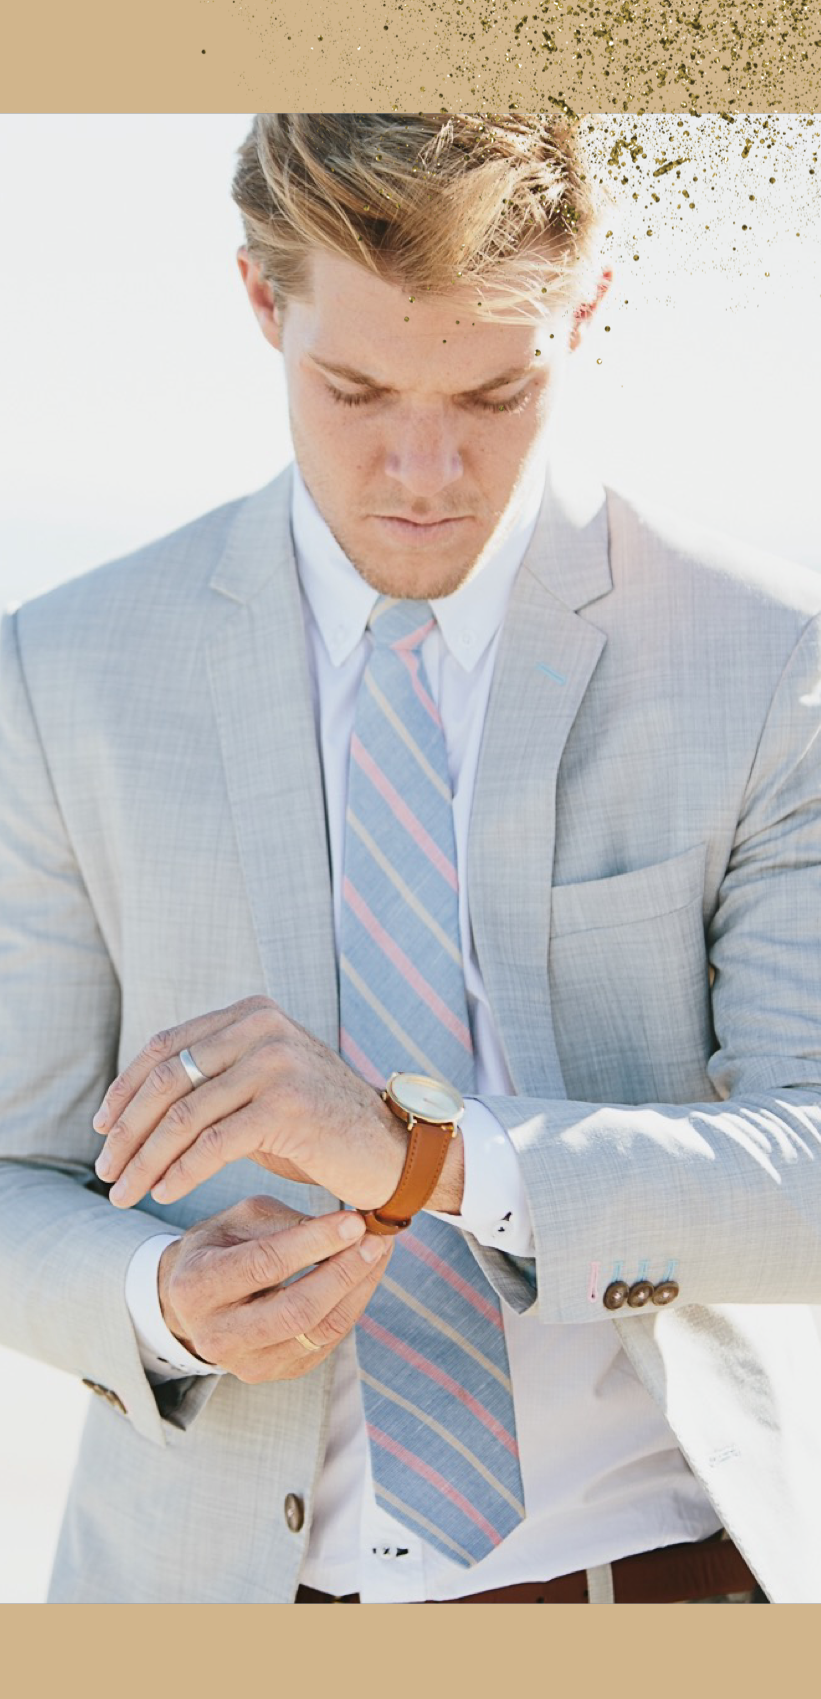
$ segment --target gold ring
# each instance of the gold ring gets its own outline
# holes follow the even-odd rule
[[[321,1344],[318,1344],[309,1339],[305,1334],[300,1333],[293,1337],[306,1349],[310,1351],[317,1351],[323,1348]]]

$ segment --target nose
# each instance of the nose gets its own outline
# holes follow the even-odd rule
[[[386,452],[385,467],[387,474],[413,495],[433,497],[463,476],[463,465],[454,427],[443,415],[420,411],[416,416],[407,415],[397,424]]]

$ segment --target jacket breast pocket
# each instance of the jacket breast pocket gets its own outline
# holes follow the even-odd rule
[[[553,1024],[568,1098],[583,1101],[627,1103],[713,1101],[716,1095],[705,1070],[714,1046],[703,913],[705,846],[700,845],[666,861],[603,879],[554,887],[552,892],[549,967]]]

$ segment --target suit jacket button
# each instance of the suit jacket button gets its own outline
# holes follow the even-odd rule
[[[637,1308],[643,1308],[654,1296],[654,1285],[646,1280],[639,1280],[630,1287],[627,1297],[627,1302],[630,1307]]]
[[[286,1523],[290,1531],[299,1532],[304,1523],[304,1501],[300,1496],[293,1493],[287,1493],[284,1503],[284,1511]]]
[[[667,1280],[656,1285],[653,1294],[653,1301],[655,1305],[664,1306],[672,1302],[679,1294],[679,1284],[673,1280]]]
[[[619,1310],[626,1302],[630,1289],[625,1281],[617,1280],[610,1283],[603,1294],[603,1301],[604,1307],[611,1311]]]

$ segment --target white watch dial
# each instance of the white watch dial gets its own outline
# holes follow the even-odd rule
[[[390,1086],[391,1093],[402,1108],[419,1119],[444,1123],[458,1122],[464,1112],[464,1100],[455,1088],[427,1076],[402,1073],[396,1076]]]

